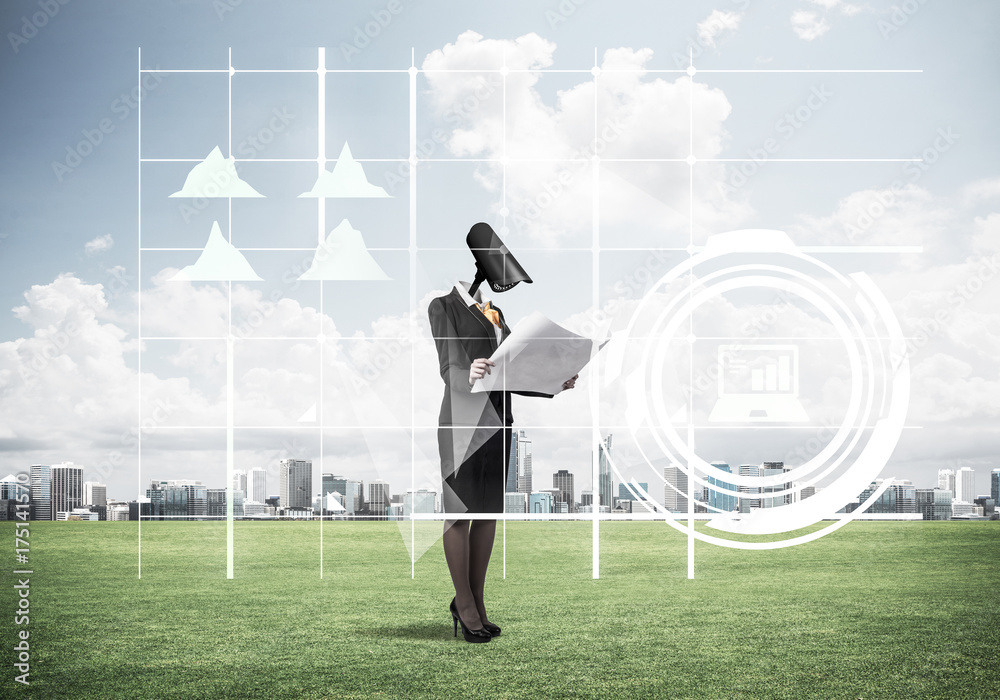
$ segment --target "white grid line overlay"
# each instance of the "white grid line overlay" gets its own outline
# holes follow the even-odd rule
[[[323,173],[329,160],[326,156],[325,76],[329,73],[407,73],[409,78],[409,158],[356,158],[358,162],[409,162],[409,245],[405,248],[373,248],[368,250],[403,251],[409,252],[409,342],[418,340],[417,307],[416,171],[419,162],[500,162],[502,173],[502,220],[506,226],[506,168],[508,163],[586,162],[586,159],[508,158],[506,151],[506,78],[509,73],[544,73],[592,74],[594,79],[594,155],[590,158],[592,170],[592,246],[562,250],[592,253],[592,301],[595,309],[599,306],[600,252],[664,251],[686,253],[689,258],[704,248],[694,244],[694,169],[698,163],[753,162],[752,158],[698,158],[694,153],[694,77],[696,73],[727,74],[823,74],[922,73],[923,69],[695,69],[692,52],[688,69],[604,69],[599,66],[596,47],[592,69],[515,69],[507,67],[505,57],[501,69],[426,70],[415,67],[415,50],[411,48],[411,65],[405,69],[326,69],[325,48],[317,48],[317,69],[236,69],[232,64],[232,48],[228,49],[228,69],[143,69],[141,47],[137,48],[139,86],[145,73],[228,73],[228,157],[232,157],[232,78],[241,73],[316,73],[318,78],[318,156],[314,159],[284,158],[234,158],[234,162],[316,162],[318,174]],[[324,309],[323,280],[319,281],[320,330],[318,336],[279,336],[254,338],[261,340],[315,340],[319,343],[320,383],[316,426],[235,426],[234,345],[237,340],[232,331],[232,281],[227,281],[229,335],[176,337],[142,336],[142,253],[149,252],[202,250],[188,247],[143,247],[142,242],[142,163],[177,162],[199,163],[199,158],[143,158],[142,153],[142,94],[137,99],[137,239],[138,299],[137,322],[137,483],[142,494],[142,437],[146,430],[226,430],[227,454],[226,468],[227,578],[233,578],[233,500],[234,438],[236,430],[319,430],[319,470],[323,473],[324,432],[328,429],[354,428],[358,425],[326,426],[323,414]],[[689,91],[689,154],[687,158],[602,158],[597,154],[598,134],[597,84],[600,73],[687,74]],[[600,166],[602,162],[638,162],[687,163],[689,172],[689,243],[688,247],[639,248],[599,246],[599,200]],[[501,158],[419,158],[416,147],[416,77],[421,73],[500,73],[503,87],[503,149]],[[227,420],[226,426],[142,426],[142,353],[145,340],[226,340]],[[506,520],[591,520],[593,525],[593,578],[599,578],[599,521],[604,520],[664,520],[663,514],[637,513],[624,515],[600,512],[600,430],[625,429],[629,426],[601,426],[597,412],[599,393],[595,367],[587,367],[593,411],[593,424],[582,426],[518,426],[526,429],[577,428],[595,431],[592,453],[593,506],[590,514],[463,514],[467,519],[499,519],[503,521],[503,574],[506,578]],[[814,253],[922,253],[922,246],[799,246],[799,251]],[[769,162],[804,163],[889,163],[922,162],[921,158],[769,158]],[[688,519],[688,578],[694,578],[694,522],[693,479],[688,479],[689,513],[666,516]],[[438,426],[422,426],[415,423],[416,395],[411,390],[411,488],[416,486],[417,431],[436,430]],[[444,519],[444,514],[412,514],[410,518],[411,577],[415,577],[416,546],[415,521]],[[317,200],[318,240],[322,245],[325,235],[325,198]],[[137,575],[142,578],[142,519],[140,502],[137,542]],[[321,515],[319,526],[319,578],[323,577],[324,519]],[[695,429],[733,429],[733,426],[688,426],[688,443],[693,450]],[[250,247],[237,250],[264,251],[313,251],[313,248]],[[746,429],[809,429],[813,427],[753,425]],[[228,240],[232,244],[232,198],[228,198]],[[463,251],[467,248],[425,247],[426,251]],[[411,383],[415,383],[417,364],[411,353]],[[397,430],[388,426],[363,426],[363,430]],[[367,337],[363,340],[401,340],[397,338]],[[524,250],[550,250],[525,246]],[[726,339],[706,336],[702,340]],[[922,426],[903,426],[907,429],[918,429]]]

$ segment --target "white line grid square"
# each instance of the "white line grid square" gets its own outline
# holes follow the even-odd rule
[[[152,411],[142,380],[143,342],[162,337],[188,344],[192,358],[199,342],[219,349],[205,365],[226,378],[219,425],[226,451],[226,577],[234,577],[234,521],[231,492],[238,451],[283,433],[286,446],[311,446],[315,478],[344,468],[334,465],[329,441],[360,441],[375,468],[391,445],[393,464],[409,462],[409,485],[389,497],[429,487],[437,456],[431,440],[436,399],[417,389],[416,375],[436,368],[425,317],[428,292],[450,288],[456,271],[472,268],[461,240],[447,248],[432,245],[433,233],[455,227],[438,203],[447,193],[481,203],[483,214],[530,269],[549,270],[535,282],[549,300],[548,311],[588,337],[601,337],[619,328],[628,305],[611,312],[601,306],[625,285],[636,301],[676,258],[691,260],[740,208],[739,199],[725,199],[716,186],[733,164],[756,160],[705,157],[719,149],[703,137],[694,116],[696,105],[716,104],[721,93],[709,86],[711,74],[770,73],[879,73],[918,73],[911,70],[861,71],[712,71],[641,70],[688,120],[665,115],[660,137],[635,158],[629,128],[613,98],[617,82],[637,79],[624,69],[603,70],[595,50],[594,65],[575,72],[551,71],[570,87],[555,93],[576,122],[559,158],[534,158],[532,127],[507,115],[507,86],[538,79],[547,69],[489,66],[473,71],[425,71],[414,64],[374,70],[331,68],[321,47],[311,68],[244,67],[230,49],[228,65],[197,68],[149,67],[139,50],[139,81],[153,76],[167,86],[139,110],[138,174],[140,310],[138,411],[140,427]],[[529,420],[514,427],[562,440],[581,455],[577,479],[599,500],[610,474],[601,443],[612,430],[621,435],[629,418],[617,415],[622,391],[603,380],[603,359],[585,368],[575,400],[587,402],[586,410],[561,411],[555,403],[518,412]],[[211,245],[241,262],[242,277],[204,284],[210,260],[183,268],[206,301],[226,300],[226,314],[192,312],[171,325],[166,318],[186,311],[163,309],[171,300],[155,270],[207,256]],[[340,167],[363,167],[371,187],[359,200],[301,196]],[[180,191],[184,173],[215,157],[215,197],[184,187],[190,206],[169,200],[171,180]],[[434,540],[426,523],[444,516],[412,510],[399,518],[409,526],[411,567]],[[324,245],[350,246],[363,239],[362,275],[319,264]],[[599,576],[599,521],[629,516],[596,508],[561,515],[593,521],[593,576]],[[688,335],[688,379],[693,380],[701,345],[718,344],[720,336],[700,337],[701,325],[692,314]],[[472,82],[474,99],[441,101],[429,88],[443,79]],[[170,122],[168,103],[193,99],[204,105],[202,119]],[[771,159],[777,162],[907,162],[905,158],[830,158]],[[507,317],[520,318],[530,313],[529,301],[503,300]],[[476,143],[461,125],[471,119],[483,125],[488,143]],[[153,438],[140,437],[137,482],[152,475],[142,453]],[[250,418],[255,401],[269,406],[274,422]],[[688,510],[689,577],[693,577],[693,511]],[[767,368],[750,378],[752,386],[778,384]],[[814,246],[810,252],[866,251],[860,246]],[[318,518],[321,578],[324,522],[333,515]],[[301,322],[286,326],[280,316],[292,308]],[[342,401],[336,389],[351,385],[355,401]],[[688,442],[700,428],[689,409]],[[283,391],[297,404],[272,408]],[[154,307],[143,303],[143,290],[153,294]],[[146,355],[146,368],[165,361]],[[190,337],[176,332],[194,321]],[[568,212],[574,225],[560,231]],[[234,376],[254,378],[236,386]]]

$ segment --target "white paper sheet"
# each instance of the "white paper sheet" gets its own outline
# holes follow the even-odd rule
[[[475,393],[495,390],[518,391],[531,391],[554,395],[561,392],[563,383],[578,373],[601,348],[595,348],[594,341],[571,332],[555,323],[539,312],[535,312],[521,321],[512,331],[490,358],[496,364],[484,378],[476,381],[471,391]]]

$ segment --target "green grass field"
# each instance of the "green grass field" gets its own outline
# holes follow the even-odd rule
[[[225,579],[225,523],[215,522],[144,522],[142,579],[136,577],[136,523],[68,523],[31,524],[31,687],[15,684],[12,653],[15,631],[9,612],[4,627],[3,698],[565,698],[997,698],[1000,688],[1000,522],[855,522],[813,544],[756,553],[697,544],[695,580],[687,580],[686,538],[659,522],[608,522],[601,524],[601,579],[591,577],[591,524],[578,522],[524,522],[507,524],[507,579],[503,579],[499,538],[486,588],[490,617],[504,632],[489,644],[471,645],[453,638],[448,606],[452,593],[439,540],[415,564],[415,579],[397,524],[390,522],[337,522],[324,525],[324,578],[320,581],[318,524],[305,522],[235,523],[235,580]],[[3,595],[10,611],[16,605],[10,584]]]

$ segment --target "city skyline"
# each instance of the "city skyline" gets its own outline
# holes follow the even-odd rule
[[[118,508],[132,503],[159,502],[150,517],[170,511],[169,517],[225,517],[227,489],[210,487],[199,480],[169,479],[152,481],[144,500],[126,501],[106,497],[106,484],[81,481],[83,468],[68,461],[57,465],[32,465],[29,472],[31,519],[54,520],[93,507]],[[368,482],[368,499],[363,499],[364,480],[331,473],[321,474],[321,492],[308,496],[306,505],[299,493],[291,503],[287,502],[294,485],[313,475],[311,460],[286,459],[289,476],[284,480],[285,503],[279,494],[266,496],[260,503],[246,497],[246,492],[234,485],[247,483],[247,474],[241,470],[235,471],[232,491],[237,517],[251,517],[281,511],[281,515],[315,512],[319,503],[325,514],[356,516],[363,505],[365,517],[398,519],[414,512],[438,513],[438,491],[422,488],[409,488],[395,495],[386,481],[378,479]],[[938,483],[931,488],[914,486],[910,480],[896,480],[868,511],[872,513],[922,513],[925,519],[947,519],[955,515],[990,515],[1000,497],[1000,468],[990,470],[988,492],[980,493],[975,482],[976,471],[964,467],[958,480],[952,469],[939,469]],[[754,509],[775,507],[814,495],[818,491],[812,486],[780,499],[761,495],[780,488],[739,487],[739,496],[724,492],[735,488],[723,476],[708,476],[708,485],[696,491],[694,513],[748,513]],[[573,491],[574,474],[565,469],[552,473],[553,488],[505,493],[507,513],[557,513],[590,512],[594,492],[581,489],[579,501],[567,494]],[[664,500],[658,504],[675,513],[687,512],[687,475],[678,467],[664,467]],[[631,512],[636,501],[624,483],[619,482],[619,494],[603,512]],[[740,465],[740,474],[751,476],[788,471],[781,463],[771,462],[760,465]],[[23,487],[12,474],[0,480],[0,500],[14,499]],[[858,495],[857,502],[845,504],[846,513],[869,496],[884,479],[879,478]],[[734,473],[728,464],[715,462],[719,474]],[[340,508],[329,508],[331,493],[337,494]],[[175,502],[169,494],[172,488],[178,495]],[[622,511],[618,504],[628,502],[628,509]],[[86,502],[96,495],[98,502]],[[52,468],[58,471],[53,480]]]

